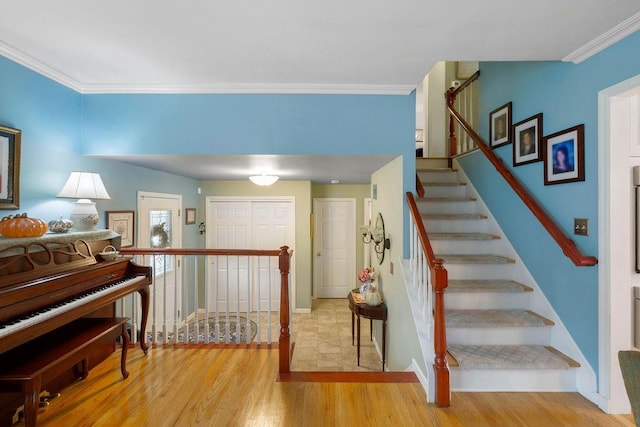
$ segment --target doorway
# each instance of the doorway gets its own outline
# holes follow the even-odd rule
[[[349,198],[317,198],[313,200],[314,223],[314,259],[313,263],[314,279],[314,295],[318,298],[345,298],[355,286],[356,277],[355,266],[355,252],[356,230],[355,199]]]
[[[182,195],[146,192],[139,191],[138,196],[138,247],[143,248],[182,248],[181,224]],[[150,320],[153,325],[167,324],[172,325],[177,322],[178,327],[182,326],[182,315],[181,311],[182,303],[182,267],[178,258],[175,262],[173,256],[151,256],[147,263],[153,267],[154,277],[151,289]]]
[[[598,183],[599,207],[598,237],[599,243],[599,296],[599,393],[602,398],[601,408],[608,413],[630,413],[630,407],[619,368],[617,356],[618,351],[633,348],[633,329],[632,288],[640,285],[640,276],[635,271],[635,209],[632,167],[640,164],[640,121],[639,116],[640,94],[640,75],[599,92],[599,132],[598,155],[599,177]]]
[[[292,251],[295,238],[294,199],[290,197],[264,197],[260,198],[242,197],[206,197],[206,215],[209,232],[206,237],[206,247],[222,249],[277,249],[286,244]],[[260,257],[259,261],[245,257],[211,257],[207,269],[207,285],[215,287],[208,292],[207,305],[219,311],[226,311],[228,307],[238,307],[242,311],[255,311],[255,307],[265,307],[270,303],[279,306],[279,272],[276,257]],[[292,265],[291,277],[292,301],[295,301],[295,276]],[[226,277],[235,278],[231,286],[213,286],[218,283],[227,283]],[[275,284],[269,288],[269,283]]]

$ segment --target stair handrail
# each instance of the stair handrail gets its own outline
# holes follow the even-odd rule
[[[452,87],[444,94],[448,105],[454,105],[458,95],[464,91],[468,87],[472,85],[479,77],[481,71],[478,70],[458,87]],[[454,117],[450,115],[449,118],[449,149],[448,166],[452,168],[452,158],[463,153],[458,153],[458,148],[457,139],[455,131],[455,124]]]
[[[406,192],[406,197],[410,213],[414,222],[422,249],[425,254],[431,275],[431,281],[434,293],[433,306],[434,348],[434,361],[433,365],[435,381],[435,402],[437,407],[448,407],[450,403],[450,379],[446,356],[447,350],[444,297],[445,291],[448,285],[448,271],[443,267],[444,261],[435,256],[414,197],[412,192]]]
[[[455,90],[450,89],[446,92],[447,100],[447,106],[450,116],[454,118],[473,140],[477,146],[514,191],[520,198],[560,247],[564,255],[568,257],[577,267],[590,266],[595,266],[598,262],[596,257],[582,254],[573,241],[565,234],[551,217],[528,192],[525,188],[504,164],[503,160],[496,156],[479,134],[471,127],[455,108],[455,95],[462,85]]]

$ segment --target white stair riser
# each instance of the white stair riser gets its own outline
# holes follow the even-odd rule
[[[475,201],[467,201],[465,202],[419,202],[417,205],[420,213],[477,213],[477,207]]]
[[[476,241],[470,240],[463,241],[443,240],[430,240],[433,249],[436,255],[445,253],[452,254],[499,254],[503,247],[502,243],[498,239],[494,240],[480,240]]]
[[[467,189],[465,185],[445,186],[428,186],[428,185],[424,187],[425,191],[425,197],[463,197],[467,195]]]
[[[556,391],[571,392],[576,391],[576,369],[556,370],[465,370],[453,367],[450,372],[450,382],[452,391],[462,391],[473,392],[477,391],[488,392],[513,391],[544,392],[551,392]]]
[[[459,182],[458,175],[456,172],[430,172],[418,171],[418,177],[422,183],[431,182]]]
[[[502,264],[498,265],[494,264],[489,265],[483,264],[466,265],[458,264],[445,264],[445,267],[448,271],[448,279],[455,279],[465,280],[478,279],[503,279],[507,280],[512,279],[513,269],[514,264]]]
[[[473,293],[456,293],[448,291],[445,294],[445,307],[448,309],[503,309],[506,307],[510,308],[529,309],[530,307],[529,292],[509,293],[487,293],[483,292]]]
[[[453,220],[431,219],[422,219],[427,233],[445,233],[456,232],[460,233],[467,232],[472,232],[491,233],[489,222],[483,219],[471,220]]]
[[[551,327],[515,327],[493,328],[457,328],[447,327],[447,342],[449,345],[453,344],[476,345],[549,345],[550,341]]]

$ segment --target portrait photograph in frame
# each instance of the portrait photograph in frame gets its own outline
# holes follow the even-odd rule
[[[492,149],[511,143],[511,127],[512,117],[511,113],[512,109],[512,102],[508,102],[490,113],[489,122],[490,146]]]
[[[0,209],[19,209],[19,182],[20,160],[21,130],[0,126]]]
[[[513,166],[518,166],[543,160],[542,140],[543,128],[543,114],[540,113],[519,122],[513,125]]]
[[[577,126],[563,130],[547,136],[543,138],[544,174],[544,184],[549,185],[580,181],[585,181],[584,160],[584,125],[582,124]]]
[[[185,224],[188,225],[195,224],[196,220],[196,209],[194,208],[185,208]]]
[[[134,246],[135,233],[134,235],[135,227],[134,220],[135,216],[135,212],[131,210],[129,211],[106,211],[107,230],[108,229],[117,233],[121,236],[121,247],[129,247]]]

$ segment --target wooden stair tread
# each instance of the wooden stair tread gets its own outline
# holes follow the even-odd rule
[[[448,187],[455,186],[466,186],[466,182],[424,182],[422,183],[423,187],[429,187],[444,186]]]
[[[469,202],[473,202],[478,200],[472,197],[422,197],[416,199],[416,204],[427,203],[450,203]]]
[[[457,173],[457,169],[453,169],[444,167],[439,168],[437,167],[417,167],[416,170],[417,173],[450,173],[454,172]]]
[[[511,280],[494,279],[476,280],[477,279],[465,280],[460,280],[450,279],[448,282],[447,292],[456,293],[472,292],[511,293],[531,292],[534,290],[530,287]]]
[[[487,216],[481,214],[473,213],[454,214],[446,213],[428,213],[426,214],[421,214],[421,218],[424,220],[470,220],[487,219]]]
[[[500,239],[500,236],[488,233],[478,233],[472,232],[474,233],[428,233],[429,240],[462,240],[475,241],[496,240]]]
[[[517,309],[473,309],[469,310],[455,309],[449,309],[445,311],[445,320],[447,328],[491,328],[514,327],[538,327],[553,326],[555,322],[529,310]]]
[[[580,367],[579,363],[558,350],[550,346],[534,345],[466,345],[450,344],[447,355],[450,366],[465,369],[511,370],[516,369],[534,370],[547,369],[567,369]],[[455,360],[455,364],[450,363]]]
[[[447,264],[480,264],[478,265],[487,264],[514,264],[516,260],[499,255],[477,254],[436,254],[437,257],[442,259]]]

